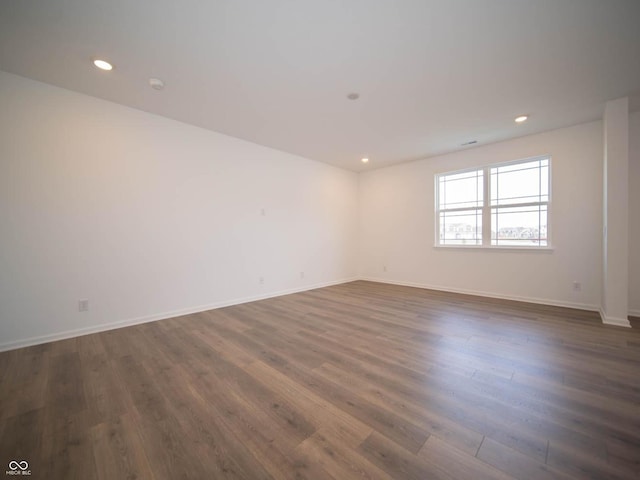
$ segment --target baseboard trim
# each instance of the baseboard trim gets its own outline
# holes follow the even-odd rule
[[[140,324],[177,317],[230,306],[307,291],[356,281],[360,277],[352,277],[345,279],[320,283],[253,296],[238,298],[232,300],[213,303],[145,316],[97,325],[29,338],[0,344],[0,352],[61,340],[117,329]]]
[[[612,317],[608,317],[600,307],[599,311],[603,324],[621,327],[631,328],[631,324],[627,318]]]
[[[597,312],[601,309],[596,305],[568,302],[532,297],[499,294],[499,293],[483,291],[463,289],[435,285],[431,285],[412,282],[407,282],[384,279],[373,277],[360,277],[361,280],[404,286],[441,291],[451,293],[455,293],[515,301],[545,305],[562,307]]]
[[[347,283],[359,280],[440,291],[538,304],[598,312],[604,324],[630,328],[631,324],[628,319],[612,317],[607,317],[599,306],[587,304],[567,302],[531,297],[498,294],[493,292],[453,288],[443,286],[391,280],[376,277],[358,276],[339,280],[321,283],[264,294],[245,297],[219,302],[129,319],[51,334],[24,339],[0,344],[0,352],[87,335],[170,318],[261,300]],[[640,317],[640,310],[629,310],[629,316]]]

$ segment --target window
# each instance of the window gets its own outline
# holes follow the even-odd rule
[[[436,245],[453,246],[458,245],[494,247],[548,247],[548,218],[550,202],[550,157],[546,156],[500,164],[491,165],[476,169],[446,173],[436,175]]]
[[[440,244],[451,245],[482,245],[482,223],[484,203],[484,170],[474,170],[466,172],[438,175],[438,199],[437,203],[439,223],[439,234]]]

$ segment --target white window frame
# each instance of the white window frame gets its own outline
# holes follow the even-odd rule
[[[537,156],[464,169],[437,173],[434,175],[435,193],[434,203],[435,207],[435,248],[466,249],[509,250],[522,250],[545,251],[553,250],[551,242],[551,222],[552,215],[551,211],[552,201],[552,158],[550,154]],[[491,238],[491,169],[535,161],[548,160],[548,201],[533,202],[514,204],[501,204],[500,208],[536,206],[546,205],[547,210],[547,244],[543,246],[529,245],[492,245]],[[440,178],[444,176],[480,171],[483,171],[483,184],[482,227],[482,244],[440,244],[440,212],[470,210],[474,209],[466,207],[447,209],[440,209],[439,201],[440,197]]]

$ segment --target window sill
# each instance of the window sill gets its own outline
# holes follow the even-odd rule
[[[513,252],[531,252],[550,253],[556,249],[550,246],[540,247],[510,246],[492,246],[470,245],[434,245],[433,249],[454,250],[468,250],[506,252],[504,251]]]

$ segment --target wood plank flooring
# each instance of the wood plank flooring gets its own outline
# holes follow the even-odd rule
[[[33,478],[54,479],[443,479],[640,479],[640,331],[603,325],[594,313],[360,281],[7,352],[0,354],[0,462],[27,461]]]

